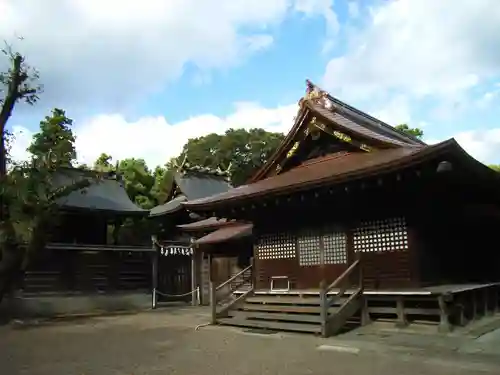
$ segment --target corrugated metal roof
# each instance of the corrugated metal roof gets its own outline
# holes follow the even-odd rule
[[[226,226],[215,231],[205,236],[198,239],[194,243],[198,245],[203,245],[214,244],[224,242],[229,240],[233,240],[252,235],[253,224],[239,224],[237,225]]]
[[[117,213],[142,214],[147,214],[148,210],[143,209],[134,204],[128,196],[124,187],[123,182],[118,181],[114,178],[105,176],[91,183],[89,187],[73,192],[68,195],[57,200],[56,203],[62,207],[72,209],[78,209],[108,211]],[[56,172],[53,178],[53,184],[58,188],[62,188],[83,180],[92,178],[92,174],[84,170],[73,168],[64,168]]]
[[[379,173],[386,168],[396,167],[407,164],[427,155],[431,155],[438,151],[447,147],[455,147],[461,150],[461,147],[453,139],[434,145],[420,148],[414,147],[409,147],[381,150],[368,153],[363,152],[355,153],[338,153],[311,160],[282,174],[232,189],[225,193],[184,203],[188,208],[214,204],[219,202],[254,197],[284,190],[304,190],[312,186],[327,182],[331,184],[356,178],[373,173]]]

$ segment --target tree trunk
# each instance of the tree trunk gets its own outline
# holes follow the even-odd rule
[[[0,226],[1,230],[0,246],[2,247],[2,256],[0,262],[0,304],[5,295],[10,289],[21,267],[23,256],[22,252],[18,245],[14,228],[10,220],[1,222]]]

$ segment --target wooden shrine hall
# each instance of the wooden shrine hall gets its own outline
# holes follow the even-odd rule
[[[13,294],[8,300],[5,307],[15,316],[29,315],[33,316],[88,313],[96,310],[136,309],[150,306],[151,297],[152,250],[147,237],[141,239],[123,224],[128,219],[132,224],[145,218],[149,212],[134,204],[127,195],[121,176],[111,172],[93,172],[75,168],[59,168],[52,177],[55,187],[62,189],[85,179],[89,180],[89,186],[72,192],[68,195],[58,199],[58,214],[54,219],[47,231],[48,240],[43,250],[38,251],[32,256],[26,270],[20,276]]]
[[[201,215],[253,223],[253,244],[252,287],[232,294],[232,299],[220,294],[220,285],[212,283],[213,323],[320,333],[325,336],[340,332],[351,324],[366,324],[374,320],[392,319],[401,326],[420,321],[435,322],[441,331],[449,331],[477,318],[497,311],[500,289],[500,254],[495,247],[495,230],[500,224],[500,174],[475,160],[452,139],[433,145],[428,145],[338,100],[308,81],[306,96],[301,99],[293,127],[273,156],[248,184],[216,195],[183,203],[186,208]],[[221,228],[207,235],[225,242],[233,236],[227,229]]]
[[[203,217],[187,210],[181,203],[228,191],[231,187],[228,170],[212,169],[191,164],[186,153],[182,162],[177,165],[171,183],[170,192],[164,204],[155,207],[150,211],[149,218],[156,234],[153,240],[153,246],[157,251],[154,281],[154,303],[158,302],[183,301],[190,301],[194,304],[199,302],[208,303],[209,299],[209,291],[208,278],[203,276],[206,260],[198,254],[193,254],[191,245],[197,231],[190,231],[189,227],[204,221]],[[199,290],[200,294],[196,295],[195,290]],[[226,274],[226,278],[230,276]]]

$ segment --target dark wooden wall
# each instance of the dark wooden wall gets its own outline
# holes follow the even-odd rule
[[[90,252],[71,250],[45,250],[35,257],[19,282],[19,287],[27,293],[59,293],[63,292],[74,293],[85,293],[127,291],[143,291],[151,289],[151,258],[149,252],[94,251]]]
[[[255,254],[257,288],[269,289],[272,276],[288,276],[292,288],[303,289],[319,288],[322,279],[329,283],[333,283],[359,256],[362,262],[365,287],[372,289],[413,287],[419,285],[419,279],[418,268],[415,260],[414,235],[414,230],[408,223],[407,230],[407,246],[404,248],[392,250],[380,244],[372,244],[373,246],[365,251],[355,251],[354,238],[355,240],[354,227],[345,229],[346,252],[345,261],[334,264],[327,262],[322,268],[318,255],[314,264],[301,264],[298,242],[300,237],[300,233],[290,233],[286,238],[282,236],[281,241],[277,239],[274,251],[287,258],[270,259],[260,253],[256,245]],[[311,246],[319,247],[319,238],[323,237],[323,247],[326,231],[318,231],[318,241]],[[310,248],[311,252],[319,252],[318,248],[314,249]],[[358,280],[352,280],[353,285]],[[289,243],[288,247],[282,244]]]
[[[270,287],[271,276],[289,276],[291,287],[301,289],[318,288],[323,277],[329,284],[339,276],[360,256],[363,268],[365,286],[372,289],[385,288],[405,288],[420,286],[420,278],[418,256],[419,246],[414,211],[419,202],[406,200],[408,193],[404,191],[389,191],[383,190],[376,192],[364,191],[344,197],[339,201],[331,200],[308,203],[284,212],[270,212],[254,223],[257,243],[260,236],[280,233],[282,238],[276,240],[276,251],[285,254],[288,250],[293,256],[277,259],[264,259],[255,251],[257,287],[265,289]],[[317,239],[310,252],[318,251],[320,238],[325,242],[325,237],[332,233],[331,227],[342,228],[346,243],[346,261],[321,267],[320,263],[301,265],[297,243],[303,232],[315,233]],[[397,235],[384,235],[388,232],[399,233],[398,225],[404,227],[404,240]],[[404,241],[404,247],[394,245],[391,241]],[[362,240],[367,234],[371,234],[371,240]],[[378,234],[385,238],[384,242],[380,239],[376,238]],[[356,245],[355,240],[367,243]],[[287,250],[283,243],[291,243]],[[403,219],[404,225],[396,222]],[[360,228],[365,228],[363,233]]]

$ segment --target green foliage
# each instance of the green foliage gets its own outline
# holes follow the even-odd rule
[[[423,130],[419,128],[411,128],[406,124],[402,124],[395,126],[396,129],[415,137],[421,140],[424,134]]]
[[[157,204],[162,204],[166,202],[171,191],[173,184],[173,167],[168,168],[167,166],[163,168],[158,166],[153,172],[154,183],[152,189],[151,194],[155,199]]]
[[[126,190],[131,200],[141,207],[146,208],[151,208],[155,206],[156,202],[155,198],[150,194],[155,182],[154,178],[143,159],[128,158],[123,160],[118,163],[117,171],[123,178]]]
[[[40,131],[33,136],[33,140],[28,150],[36,160],[50,155],[55,167],[70,167],[76,158],[76,153],[74,145],[75,138],[71,129],[73,121],[67,117],[64,110],[56,108],[52,110],[51,116],[47,116],[40,123]]]
[[[115,170],[115,166],[111,164],[112,158],[111,156],[105,153],[101,153],[101,154],[95,162],[94,161],[93,169],[100,172],[107,172]]]
[[[284,135],[280,133],[274,133],[268,132],[263,129],[254,128],[249,130],[241,129],[230,129],[223,135],[213,133],[206,136],[192,139],[189,140],[184,147],[183,154],[187,154],[190,164],[194,164],[215,169],[219,168],[225,169],[231,166],[231,181],[234,186],[243,184],[263,165],[276,149],[283,140]]]
[[[489,165],[488,167],[498,172],[500,172],[500,165]]]

